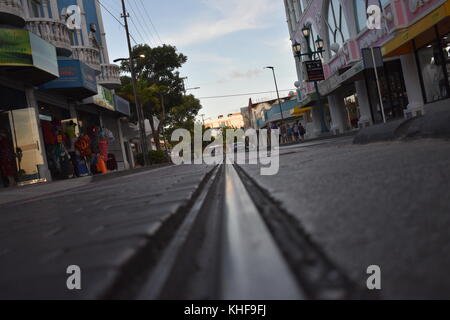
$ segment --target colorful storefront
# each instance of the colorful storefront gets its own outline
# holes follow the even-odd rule
[[[59,76],[58,69],[56,51],[54,46],[26,30],[22,29],[0,29],[0,160],[1,185],[6,186],[44,181],[49,179],[45,156],[41,151],[44,145],[38,126],[39,112],[34,96],[34,87]]]
[[[391,40],[385,43],[382,48],[383,55],[387,58],[400,55],[406,59],[403,70],[408,83],[408,94],[411,104],[406,112],[406,116],[410,117],[429,112],[437,112],[449,109],[450,89],[449,77],[450,70],[450,1],[438,1],[410,1],[410,3],[396,2],[395,14],[397,24],[402,27]]]

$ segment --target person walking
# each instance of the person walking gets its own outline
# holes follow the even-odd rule
[[[299,127],[298,122],[295,122],[293,126],[293,136],[294,142],[298,142],[300,138],[300,131]]]
[[[306,133],[307,133],[305,128],[301,122],[299,122],[299,128],[300,136],[302,141],[305,141],[305,137]]]
[[[292,124],[287,124],[287,139],[286,143],[292,143],[293,141],[293,129],[291,125]]]
[[[280,140],[281,140],[280,144],[282,144],[286,143],[287,139],[287,129],[286,124],[282,123],[280,127],[280,133],[281,135]]]

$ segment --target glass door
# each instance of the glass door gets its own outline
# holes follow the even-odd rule
[[[18,182],[23,184],[30,183],[40,182],[39,167],[44,165],[44,161],[42,156],[36,114],[34,108],[24,108],[9,111],[13,135],[14,139],[13,140],[16,153],[16,158],[18,170]]]

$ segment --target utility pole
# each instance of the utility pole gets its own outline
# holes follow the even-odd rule
[[[275,68],[271,66],[268,66],[267,69],[271,69],[273,74],[274,81],[277,95],[278,102],[280,110],[281,120],[281,124],[285,123],[284,122],[284,118],[283,113],[282,106],[279,93],[276,76],[275,73]]]
[[[139,125],[141,142],[144,161],[144,165],[149,165],[149,158],[148,160],[149,153],[146,134],[145,130],[144,115],[142,106],[137,86],[136,74],[134,66],[134,58],[132,53],[132,49],[130,36],[128,23],[128,19],[129,15],[126,10],[125,0],[121,0],[123,12],[121,16],[124,20],[124,24],[126,32],[129,55],[129,59],[131,76],[133,91],[135,97],[135,101]]]

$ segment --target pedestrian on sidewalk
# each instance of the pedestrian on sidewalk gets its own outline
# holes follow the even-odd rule
[[[305,137],[306,133],[307,133],[305,128],[301,122],[299,122],[299,130],[302,142],[303,141],[305,141]]]
[[[293,136],[294,142],[298,142],[300,139],[300,129],[298,123],[299,122],[295,122],[293,126]]]
[[[280,144],[285,144],[287,140],[287,129],[286,124],[282,123],[280,126],[280,134],[281,134],[280,139],[280,141],[281,139]]]
[[[287,124],[287,139],[286,143],[292,143],[293,141],[293,129],[291,125],[292,124]]]

